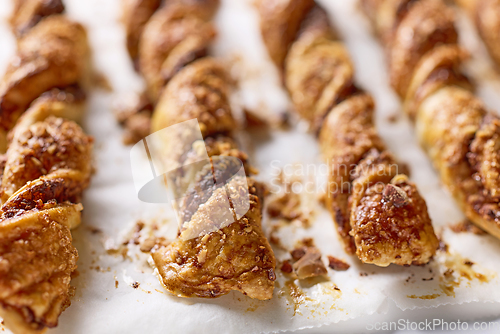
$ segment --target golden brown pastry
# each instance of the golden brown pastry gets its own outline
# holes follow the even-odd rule
[[[208,46],[216,35],[213,25],[209,21],[213,15],[218,5],[218,1],[210,0],[198,1],[186,0],[168,2],[167,5],[155,12],[145,26],[139,42],[139,68],[146,81],[148,95],[153,103],[156,103],[161,91],[168,81],[184,66],[198,58],[206,55]]]
[[[147,85],[147,89],[133,106],[126,106],[117,112],[117,119],[125,129],[124,138],[124,144],[133,144],[146,136],[150,131],[152,110],[165,86],[175,75],[181,69],[186,65],[207,54],[207,47],[215,36],[215,30],[210,20],[218,6],[218,0],[166,0],[160,10],[161,0],[124,0],[124,23],[127,34],[127,46],[135,67],[144,76]]]
[[[7,133],[14,125],[17,120],[33,101],[43,93],[53,88],[62,88],[72,85],[85,83],[85,78],[88,71],[88,48],[85,29],[79,24],[71,21],[64,16],[56,14],[44,18],[32,28],[22,35],[18,42],[18,51],[10,63],[0,85],[0,150],[4,152],[7,144],[5,138]]]
[[[272,57],[279,67],[283,67],[284,82],[297,111],[302,117],[311,122],[314,129],[319,132],[319,141],[323,156],[331,168],[327,194],[327,204],[348,253],[356,253],[362,262],[385,267],[392,263],[403,265],[427,263],[436,251],[438,244],[425,203],[414,184],[410,182],[403,167],[398,165],[393,156],[389,153],[375,129],[373,118],[374,103],[371,97],[356,87],[353,82],[353,67],[343,43],[336,38],[323,9],[310,0],[262,1],[258,5],[261,16],[262,35]],[[281,43],[274,42],[283,32],[284,25],[287,29]]]
[[[441,177],[442,182],[446,185],[468,218],[477,225],[500,239],[500,218],[498,186],[499,152],[500,145],[499,130],[500,123],[498,117],[487,111],[482,102],[473,94],[471,84],[459,69],[464,56],[457,43],[458,35],[454,25],[455,21],[453,13],[441,0],[422,0],[418,1],[402,0],[383,1],[379,0],[363,0],[362,4],[387,49],[391,83],[402,99],[407,113],[414,122],[418,138],[432,160]]]
[[[161,283],[169,292],[182,297],[214,298],[236,290],[256,299],[264,300],[272,298],[274,287],[276,259],[261,227],[264,187],[249,175],[252,169],[247,163],[247,155],[239,150],[231,134],[236,127],[229,103],[230,79],[224,68],[214,59],[206,56],[207,48],[216,33],[210,20],[218,5],[217,0],[176,0],[168,2],[150,17],[139,40],[139,67],[146,80],[150,97],[155,105],[150,126],[152,133],[188,120],[197,118],[204,141],[200,148],[205,148],[211,162],[192,175],[188,173],[175,181],[184,198],[178,205],[180,227],[177,239],[167,246],[162,246],[153,252],[152,258]],[[176,137],[162,144],[171,148],[168,159],[173,160],[181,165],[188,165],[198,153],[199,145],[189,144],[187,153],[180,149],[183,145],[182,138]],[[235,161],[242,161],[246,176],[238,175],[232,178],[223,186],[212,186],[213,180],[225,179],[236,173],[242,166]],[[250,202],[248,211],[238,213],[237,203]],[[218,157],[233,157],[239,160],[222,159]]]
[[[205,197],[195,196],[196,192],[183,203],[180,209],[182,220],[178,239],[169,245],[158,250],[152,255],[161,280],[167,290],[179,296],[188,297],[217,297],[227,293],[231,290],[237,290],[253,298],[264,300],[272,298],[275,276],[275,256],[261,228],[263,197],[263,186],[248,176],[248,186],[241,180],[235,180],[227,186],[231,188],[248,187],[250,209],[242,218],[223,228],[196,238],[186,240],[181,237],[190,229],[199,229],[206,224],[206,218],[212,215],[219,220],[231,212],[225,208],[218,212],[221,201],[219,189],[209,192]],[[246,165],[246,154],[240,151],[230,137],[235,125],[228,102],[229,93],[228,78],[222,66],[213,59],[206,57],[189,64],[176,75],[166,87],[154,112],[152,123],[152,131],[157,131],[174,124],[195,118],[198,120],[209,156],[235,156]],[[212,180],[214,170],[216,179],[222,174],[230,173],[232,168],[229,163],[216,164],[212,161],[212,167],[205,177],[202,171],[198,174],[193,189],[203,186],[205,178]],[[196,98],[187,100],[182,97],[191,94]],[[233,202],[238,201],[237,197],[231,197]]]
[[[500,0],[456,0],[456,2],[466,10],[472,17],[480,35],[485,44],[490,55],[499,67],[500,65]]]
[[[42,333],[49,327],[57,326],[59,316],[69,305],[73,290],[70,285],[71,277],[77,266],[78,253],[72,242],[70,229],[79,225],[82,207],[80,197],[90,181],[92,141],[73,120],[81,118],[85,96],[79,86],[69,85],[56,67],[58,63],[54,59],[65,59],[67,55],[60,57],[54,52],[62,51],[75,56],[81,51],[86,51],[86,47],[72,43],[73,39],[85,38],[85,33],[80,26],[59,15],[45,17],[29,31],[23,31],[24,35],[19,43],[20,62],[12,66],[3,83],[21,83],[19,87],[12,88],[4,96],[16,103],[17,116],[23,114],[9,134],[9,145],[3,161],[0,191],[1,206],[0,211],[0,314],[6,327],[16,333]],[[41,50],[35,47],[35,35],[41,41],[53,42],[54,50]],[[27,12],[23,5],[32,7],[32,0],[18,3],[18,12]],[[81,80],[77,77],[69,83]],[[32,46],[21,46],[25,42]],[[2,117],[7,110],[2,109]],[[69,36],[72,30],[76,35]],[[58,86],[56,78],[61,80]],[[14,76],[16,70],[21,71]]]
[[[221,219],[227,210],[217,213],[221,200],[217,190],[202,198],[193,195],[181,207],[183,220],[178,240],[154,253],[153,258],[161,280],[167,290],[179,296],[190,297],[217,297],[227,293],[231,290],[237,290],[253,298],[260,299],[269,299],[273,296],[275,259],[271,248],[261,229],[263,190],[262,186],[249,177],[248,184],[235,184],[235,188],[243,186],[248,188],[250,196],[250,209],[241,219],[221,229],[198,237],[185,240],[180,236],[187,229],[195,229],[206,224],[203,220],[213,211],[216,218]],[[228,99],[229,88],[226,75],[222,67],[212,58],[203,58],[187,66],[178,73],[166,87],[154,112],[152,123],[152,130],[157,131],[169,126],[194,118],[198,119],[209,156],[234,156],[246,163],[246,155],[238,150],[234,142],[228,137],[235,125],[229,106]],[[227,173],[231,167],[225,163],[212,167],[207,177],[212,180],[212,169],[217,173]],[[204,174],[198,174],[199,180],[194,183],[203,186]],[[181,97],[188,93],[194,95],[194,99],[186,100]]]

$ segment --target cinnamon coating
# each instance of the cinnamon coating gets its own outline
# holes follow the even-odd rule
[[[261,25],[262,35],[271,55],[276,54],[284,55],[284,83],[298,113],[312,124],[313,129],[318,132],[322,155],[329,165],[329,185],[326,202],[335,222],[340,236],[348,253],[356,253],[362,262],[374,264],[385,267],[392,263],[403,265],[427,263],[436,251],[438,244],[425,203],[413,183],[409,182],[405,171],[388,151],[376,131],[373,119],[373,99],[356,87],[353,81],[353,68],[347,51],[331,27],[325,11],[315,3],[312,7],[309,1],[276,1],[260,1]],[[294,31],[287,31],[284,39],[289,43],[276,44],[273,37],[282,33],[282,22],[290,22],[289,28],[295,27]],[[298,25],[296,15],[291,14],[299,5],[311,8],[303,12]]]
[[[406,111],[414,122],[417,134],[422,145],[429,155],[443,182],[448,188],[468,218],[477,225],[500,239],[500,212],[497,182],[500,140],[498,136],[498,117],[486,110],[485,106],[472,92],[473,87],[460,70],[464,55],[457,44],[458,35],[454,26],[455,22],[452,10],[439,0],[396,0],[392,1],[370,0],[363,0],[363,5],[387,48],[392,85],[403,100]]]
[[[21,35],[16,60],[10,66],[1,86],[1,108],[0,123],[4,130],[12,129],[8,135],[8,147],[2,166],[0,197],[2,204],[0,208],[0,314],[6,326],[15,333],[42,333],[49,327],[57,326],[59,316],[69,305],[73,290],[70,285],[71,277],[77,266],[78,253],[72,242],[70,229],[80,225],[82,206],[79,202],[83,190],[90,184],[92,141],[74,121],[81,118],[85,96],[79,83],[85,74],[87,49],[85,32],[81,26],[57,14],[63,10],[57,1],[17,1],[12,21],[14,30]]]
[[[44,121],[33,124],[15,137],[7,152],[7,160],[3,175],[0,191],[2,202],[4,202],[29,181],[38,179],[42,176],[54,173],[62,174],[63,169],[81,174],[81,182],[80,191],[87,186],[90,178],[91,167],[89,163],[92,140],[84,134],[82,130],[76,123],[51,116]],[[68,189],[69,192],[77,189]]]
[[[232,114],[230,104],[230,79],[223,66],[216,60],[207,56],[207,48],[215,36],[215,29],[210,21],[218,6],[218,0],[175,0],[168,2],[151,16],[139,38],[139,68],[147,83],[147,92],[154,107],[150,128],[153,133],[182,122],[197,119],[204,140],[186,144],[182,132],[150,149],[156,155],[169,151],[167,159],[178,165],[188,166],[198,158],[199,151],[206,151],[210,158],[208,163],[194,172],[180,172],[177,178],[167,180],[170,185],[175,184],[174,192],[179,193],[183,199],[177,203],[180,222],[178,237],[173,242],[154,251],[152,257],[160,281],[167,291],[181,297],[215,298],[236,290],[252,298],[263,300],[272,298],[274,288],[276,259],[261,227],[264,186],[251,178],[252,167],[247,163],[248,156],[239,149],[232,135],[237,126]],[[150,1],[135,1],[145,7],[144,12],[152,8]],[[248,211],[240,212],[238,204],[249,203]],[[214,180],[227,180],[224,185],[214,185]],[[246,177],[238,173],[243,166]],[[131,31],[132,23],[127,22],[127,30]]]

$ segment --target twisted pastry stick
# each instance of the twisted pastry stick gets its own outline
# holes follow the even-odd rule
[[[218,5],[218,0],[172,0],[166,1],[163,7],[157,11],[161,1],[157,0],[126,0],[124,11],[124,20],[126,32],[128,49],[135,66],[144,77],[147,87],[146,96],[142,96],[136,108],[119,115],[119,121],[125,126],[124,143],[132,144],[150,134],[150,121],[153,106],[157,103],[160,93],[168,82],[183,66],[207,54],[207,48],[215,36],[215,30],[210,21]]]
[[[229,104],[230,80],[224,68],[214,59],[205,56],[208,44],[214,37],[215,31],[209,20],[217,8],[218,0],[180,0],[170,2],[156,12],[145,26],[139,42],[139,59],[140,69],[146,80],[150,97],[157,103],[152,118],[151,127],[152,133],[194,118],[198,120],[208,154],[211,159],[210,168],[203,169],[187,182],[193,183],[179,209],[182,224],[177,239],[167,246],[163,246],[153,253],[152,257],[161,282],[168,291],[182,297],[218,297],[236,289],[250,297],[263,300],[272,298],[274,286],[276,261],[272,250],[261,228],[264,187],[248,175],[251,169],[246,163],[247,155],[238,149],[231,133],[237,127]],[[194,231],[202,231],[214,219],[233,219],[235,207],[223,208],[223,202],[228,192],[232,203],[249,200],[250,208],[241,218],[226,226],[191,239],[183,237]],[[217,160],[216,156],[236,157],[245,164],[246,180],[236,177],[224,188],[207,188],[207,183],[224,175],[232,175],[237,168],[233,163]],[[174,157],[182,165],[189,165],[190,158],[198,154],[198,147],[194,143],[189,152]],[[180,137],[174,141],[165,144],[183,145]],[[201,197],[197,189],[207,190]]]
[[[11,64],[2,84],[2,123],[7,120],[14,122],[18,115],[23,114],[9,135],[9,144],[2,170],[0,197],[3,204],[0,209],[0,316],[4,319],[5,325],[15,333],[41,333],[48,327],[56,327],[60,313],[70,305],[72,290],[70,286],[71,275],[75,270],[78,253],[72,242],[70,230],[80,224],[80,212],[83,208],[79,201],[83,190],[90,181],[92,141],[72,119],[79,119],[83,110],[84,95],[78,86],[67,86],[79,80],[80,68],[74,73],[64,73],[64,69],[75,70],[69,63],[75,63],[87,53],[85,32],[81,26],[58,15],[52,15],[40,20],[36,17],[22,22],[34,22],[35,26],[23,33],[15,61]],[[35,2],[28,0],[17,3],[18,12],[30,12],[23,6],[30,6]],[[71,62],[69,56],[76,56]],[[33,98],[38,92],[39,98]],[[7,105],[13,108],[3,109]]]
[[[60,88],[72,85],[85,85],[88,81],[87,77],[88,67],[88,50],[85,31],[81,25],[71,22],[62,15],[54,14],[45,18],[18,39],[18,48],[15,58],[10,62],[6,72],[0,84],[0,150],[4,153],[7,146],[6,134],[13,128],[17,120],[33,101],[43,93],[53,88]],[[18,2],[17,10],[14,14],[14,18],[26,11],[23,9],[34,3],[46,3],[41,0],[27,0]],[[32,18],[29,22],[37,21]],[[32,14],[38,18],[39,14]],[[26,27],[24,23],[19,26]]]
[[[384,266],[394,263],[404,265],[427,263],[436,251],[438,244],[427,210],[425,202],[399,166],[378,135],[373,122],[373,99],[353,84],[353,68],[347,52],[342,43],[336,38],[323,9],[310,0],[294,0],[282,1],[275,0],[259,2],[262,36],[272,58],[283,71],[284,82],[298,113],[312,124],[318,132],[323,158],[331,165],[327,205],[336,223],[338,231],[348,253],[355,253],[364,262]],[[280,35],[286,26],[285,36]]]
[[[496,237],[500,239],[500,212],[499,208],[500,192],[499,174],[500,170],[500,120],[487,110],[481,101],[473,94],[471,84],[459,69],[464,57],[457,43],[458,36],[454,24],[453,12],[440,0],[396,0],[392,1],[370,0],[363,0],[363,5],[372,22],[387,48],[389,63],[391,83],[404,102],[405,109],[414,123],[420,142],[431,158],[442,179],[468,218],[473,222]]]
[[[500,66],[500,1],[496,0],[455,0],[461,6],[469,13],[473,20],[481,37],[485,44],[490,55],[496,63],[496,64]]]

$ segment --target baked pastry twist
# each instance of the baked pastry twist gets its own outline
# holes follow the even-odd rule
[[[311,122],[313,127],[319,134],[319,141],[323,157],[329,166],[329,184],[327,194],[327,204],[348,253],[356,253],[362,262],[385,266],[392,263],[403,265],[427,263],[436,251],[438,244],[427,210],[426,204],[413,183],[409,181],[404,168],[397,163],[376,132],[373,119],[374,104],[372,98],[353,84],[353,67],[343,43],[337,39],[324,10],[312,0],[263,0],[258,4],[261,20],[261,30],[264,41],[274,62],[282,69],[283,80],[297,112],[305,119]]]
[[[79,66],[73,67],[87,52],[85,32],[81,26],[59,15],[53,15],[40,19],[37,15],[31,19],[24,17],[22,32],[17,55],[2,82],[1,124],[6,131],[17,120],[16,124],[9,134],[9,145],[3,160],[0,193],[2,204],[0,211],[0,315],[4,320],[5,325],[15,333],[38,333],[57,325],[59,315],[69,305],[72,292],[70,285],[71,276],[77,266],[78,252],[72,244],[70,229],[80,224],[80,213],[83,207],[79,202],[83,189],[87,187],[90,180],[92,141],[72,119],[79,119],[83,111],[84,95],[81,89],[73,84],[83,75]],[[36,2],[28,0],[17,2],[16,11],[24,13]],[[65,74],[65,69],[74,71]]]
[[[209,165],[198,171],[187,182],[192,187],[185,187],[185,196],[178,209],[181,226],[177,239],[168,245],[159,247],[152,256],[160,281],[169,292],[181,297],[218,297],[236,289],[250,297],[263,300],[272,298],[274,286],[276,261],[272,250],[261,228],[264,187],[248,175],[251,169],[246,163],[247,155],[239,150],[232,134],[236,126],[229,103],[230,80],[222,65],[212,58],[205,56],[207,47],[216,32],[209,20],[217,8],[218,0],[181,0],[169,2],[154,14],[145,26],[139,42],[139,67],[146,80],[150,97],[156,103],[151,122],[152,133],[191,119],[197,119],[208,155],[210,159]],[[239,158],[245,168],[247,178],[235,177],[224,187],[207,186],[213,179],[233,175],[238,168],[231,160],[219,160],[217,156]],[[248,200],[250,205],[248,211],[228,225],[199,234],[214,218],[218,220],[235,218],[236,202]],[[199,146],[194,145],[183,154],[167,157],[183,165],[189,165],[190,158],[198,154]],[[183,139],[177,137],[164,145],[183,146]],[[224,208],[222,204],[227,198],[229,193],[231,207]],[[200,236],[190,238],[184,236],[194,231]],[[199,189],[204,189],[203,195],[199,195]]]
[[[6,135],[13,127],[17,120],[36,98],[53,88],[61,88],[73,85],[85,86],[88,81],[88,63],[89,55],[85,30],[81,25],[70,21],[63,15],[56,14],[47,16],[29,30],[25,28],[39,19],[39,14],[33,13],[33,19],[24,18],[21,22],[30,21],[28,25],[19,23],[13,28],[24,32],[17,41],[17,50],[15,58],[11,61],[0,84],[0,151],[5,152],[7,144]],[[23,1],[19,0],[13,17],[16,18],[25,12],[25,8],[29,7],[33,4],[45,4],[50,2],[39,0],[29,0]]]
[[[500,222],[499,197],[500,183],[499,179],[500,163],[500,120],[485,108],[484,104],[473,94],[471,84],[459,69],[465,55],[457,44],[458,35],[454,25],[455,21],[453,11],[440,0],[393,0],[389,1],[375,0],[363,0],[363,6],[387,49],[391,84],[403,100],[405,109],[415,126],[419,140],[433,162],[440,175],[442,181],[448,188],[468,218],[480,227],[500,239]]]
[[[490,55],[499,67],[500,65],[500,1],[496,0],[456,0],[457,3],[467,11],[472,18],[483,41]]]

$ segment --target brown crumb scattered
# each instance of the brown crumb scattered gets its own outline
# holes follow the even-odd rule
[[[449,277],[453,275],[454,271],[455,270],[449,269],[447,269],[443,274],[444,277]]]
[[[475,263],[469,260],[465,260],[464,263],[464,265],[469,266],[475,265],[473,264]]]
[[[297,248],[291,251],[290,253],[293,259],[296,261],[300,260],[306,253],[307,247],[303,246],[298,248]]]
[[[130,285],[135,289],[139,288],[140,284],[139,282],[135,281]]]
[[[273,128],[281,129],[285,130],[290,128],[290,116],[289,112],[284,111],[284,112],[279,113],[275,120],[273,120],[271,125],[272,125]]]
[[[468,232],[478,235],[483,235],[487,233],[468,220],[464,220],[464,221],[451,225],[450,228],[453,232],[457,233],[461,233]]]
[[[124,128],[123,142],[127,145],[134,144],[145,137],[150,134],[150,121],[153,109],[153,106],[145,93],[139,95],[135,95],[132,99],[124,99],[115,104],[114,110],[115,116],[117,120]]]
[[[289,274],[293,272],[293,268],[289,261],[287,260],[285,260],[282,265],[280,269],[281,269],[281,271],[287,274]]]
[[[329,262],[328,266],[332,269],[338,271],[344,271],[349,269],[350,267],[351,266],[347,263],[330,255],[327,256]]]
[[[443,240],[439,239],[439,248],[437,248],[441,251],[446,252],[448,251],[448,246]]]
[[[150,252],[153,247],[155,246],[156,242],[156,238],[152,237],[148,238],[140,245],[140,251],[145,252]]]
[[[359,276],[364,277],[368,276],[369,274],[365,272],[361,272],[360,271]]]
[[[307,247],[305,250],[305,254],[296,262],[292,266],[294,271],[299,279],[319,276],[327,274],[327,270],[323,263],[321,259],[321,254],[317,248],[313,247]]]
[[[141,111],[131,116],[125,121],[124,126],[123,143],[126,145],[132,145],[136,143],[150,134],[151,113],[148,111]]]
[[[287,192],[270,202],[267,209],[268,214],[273,218],[281,218],[290,221],[301,218],[300,203],[300,197],[298,194]]]
[[[128,258],[129,258],[128,255],[128,248],[126,247],[122,247],[120,253],[122,256],[124,260]]]
[[[119,282],[116,278],[115,276],[115,288],[118,288],[119,284]]]
[[[399,114],[395,113],[397,114],[393,114],[388,117],[387,118],[388,122],[391,123],[396,123],[399,119]]]
[[[384,189],[383,194],[383,199],[387,202],[392,203],[395,207],[399,208],[409,204],[409,198],[405,191],[399,187],[392,184],[387,184]]]
[[[314,241],[313,238],[307,237],[305,238],[304,238],[298,243],[300,244],[307,247],[315,247]]]
[[[257,128],[264,127],[268,126],[268,123],[253,111],[246,109],[244,109],[244,114],[247,127],[252,128]]]
[[[142,229],[143,229],[145,225],[144,222],[140,221],[138,221],[135,226],[134,229],[132,237],[127,243],[133,242],[135,245],[139,245],[140,241],[140,233]]]
[[[94,86],[107,92],[111,92],[114,90],[113,89],[106,76],[101,72],[94,72],[92,76],[92,82]]]
[[[163,246],[167,246],[170,242],[164,237],[150,237],[146,239],[140,244],[140,251],[145,252],[143,253],[153,252]]]
[[[102,230],[96,227],[90,226],[87,227],[89,231],[93,234],[98,234],[102,233]]]

